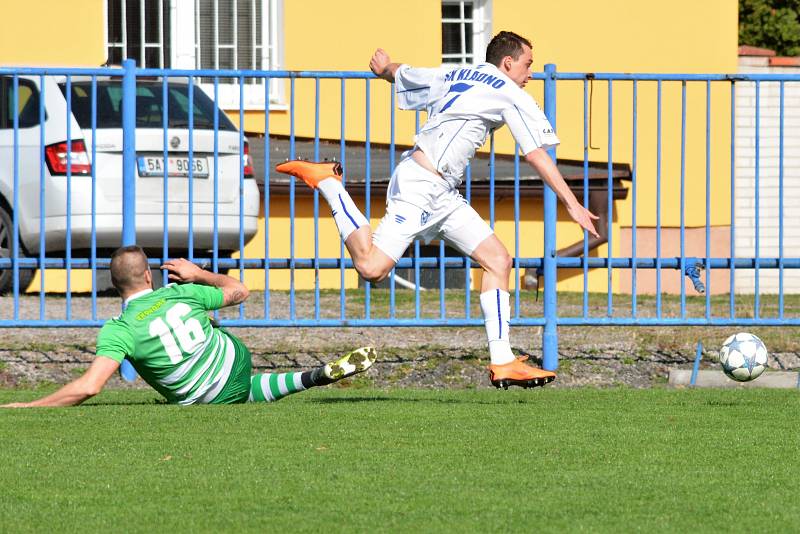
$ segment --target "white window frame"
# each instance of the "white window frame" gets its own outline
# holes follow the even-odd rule
[[[463,65],[481,63],[485,61],[485,50],[491,38],[492,29],[491,0],[442,0],[442,5],[455,5],[460,7],[460,16],[456,18],[442,18],[442,23],[460,23],[461,33],[461,53],[442,54],[442,63],[450,65]],[[472,60],[467,60],[466,43],[467,39],[472,39]],[[472,5],[472,18],[465,18],[465,5]],[[472,23],[472,34],[466,34],[466,23]],[[458,62],[445,62],[444,59],[458,59]]]
[[[155,68],[164,68],[163,42],[163,8],[166,2],[169,6],[171,43],[170,66],[174,69],[194,70],[199,68],[200,60],[200,43],[198,39],[199,20],[196,16],[199,0],[159,0],[159,43],[144,43],[144,2],[141,2],[142,16],[142,49],[157,47],[162,50],[160,65],[143,65],[144,59],[138,65],[142,67]],[[268,65],[267,70],[280,70],[283,63],[283,0],[262,0],[261,35],[268,38],[267,46],[253,42],[253,46],[256,52],[254,59],[260,58],[262,65]],[[241,104],[242,108],[248,110],[265,108],[264,79],[248,79],[244,88],[244,100]],[[218,105],[225,109],[240,109],[239,83],[219,83],[218,88]],[[269,99],[270,109],[286,109],[283,80],[273,79],[270,83]],[[127,0],[122,0],[122,42],[108,42],[108,22],[104,25],[106,50],[113,48],[121,48],[123,59],[127,58],[127,42],[125,12]],[[207,78],[197,82],[213,100],[214,96],[214,83]],[[108,21],[108,3],[104,2],[105,21]]]

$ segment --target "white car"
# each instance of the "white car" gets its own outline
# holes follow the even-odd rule
[[[92,167],[96,177],[96,247],[100,258],[121,245],[122,219],[123,134],[122,125],[122,87],[120,78],[99,77],[96,82],[96,159],[92,162],[92,79],[85,77],[44,77],[43,92],[39,76],[18,77],[18,116],[17,151],[19,190],[18,206],[14,207],[14,179],[13,78],[5,75],[0,80],[0,257],[12,256],[12,210],[17,209],[21,255],[37,257],[42,237],[47,257],[63,257],[67,248],[68,221],[72,257],[89,257],[92,234]],[[200,88],[193,90],[193,159],[189,160],[189,84],[170,80],[167,87],[167,161],[164,162],[163,81],[138,79],[136,86],[136,242],[157,257],[162,255],[164,239],[164,212],[167,205],[169,256],[187,256],[189,244],[189,221],[192,214],[192,241],[194,257],[209,256],[214,244],[214,184],[217,180],[217,247],[221,258],[240,248],[240,234],[246,244],[256,233],[260,199],[246,140],[241,147],[238,129]],[[0,293],[11,287],[12,270],[0,270]],[[39,99],[44,94],[44,150],[40,142],[41,131]],[[26,288],[33,271],[22,270],[19,285]],[[71,93],[71,116],[67,117],[67,86]],[[164,168],[168,170],[166,203],[164,197]],[[219,115],[215,150],[214,111]],[[191,205],[189,175],[190,165],[193,169]],[[40,235],[40,219],[44,216],[44,236]],[[68,182],[71,189],[68,219]],[[71,147],[67,147],[69,123]],[[43,190],[43,207],[39,196]],[[240,199],[243,207],[240,219]]]

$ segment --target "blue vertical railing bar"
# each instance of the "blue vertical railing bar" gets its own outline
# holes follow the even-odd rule
[[[163,174],[162,185],[163,207],[162,226],[163,224],[162,243],[162,263],[169,259],[169,171],[169,138],[168,87],[169,77],[162,77],[162,140]],[[218,114],[218,101],[216,92],[215,90],[214,101],[215,105],[214,116],[215,135],[214,144],[214,158],[218,152],[217,136]],[[168,284],[168,272],[165,270],[161,272],[162,281],[162,285]],[[216,183],[217,162],[215,158],[214,164],[215,174],[214,179]],[[217,208],[217,198],[215,194],[214,201],[214,207],[215,213]],[[216,264],[212,262],[213,271],[217,273],[217,268]],[[214,229],[214,240],[217,235],[216,227]]]
[[[520,252],[520,160],[519,156],[520,150],[519,144],[515,143],[514,150],[514,228],[515,232],[514,247],[514,256],[513,260],[514,270],[515,289],[514,294],[515,298],[514,317],[518,319],[520,315],[520,268],[519,264]]]
[[[188,167],[188,197],[189,201],[188,210],[188,257],[189,261],[194,261],[194,234],[193,236],[194,221],[193,217],[194,211],[194,165],[190,163]],[[194,77],[190,76],[188,79],[188,129],[189,133],[188,146],[188,156],[189,162],[193,162],[194,158],[194,90],[195,86],[194,81]]]
[[[370,79],[365,79],[365,106],[366,104],[365,134],[365,210],[364,214],[367,220],[370,221],[371,203],[371,142],[370,137],[371,107],[371,90]],[[365,318],[369,320],[371,313],[371,284],[368,280],[364,282],[365,302]]]
[[[135,61],[127,59],[123,61],[124,72],[122,82],[122,115],[123,137],[123,217],[122,246],[133,245],[136,241],[135,212],[136,163],[135,140],[136,118],[136,109],[135,94],[136,90],[135,69]]]
[[[239,233],[238,237],[239,257],[239,280],[244,282],[244,266],[245,252],[244,229],[245,225],[244,220],[244,178],[245,156],[245,142],[244,133],[245,129],[244,116],[244,79],[241,75],[238,80],[239,84],[239,139],[238,143],[239,147],[238,198],[238,211]],[[245,308],[244,303],[239,303],[239,319],[245,318]]]
[[[638,126],[638,88],[637,81],[633,79],[632,129],[632,168],[631,185],[632,189],[631,228],[631,255],[632,259],[631,272],[631,314],[633,318],[637,317],[637,264],[636,260],[637,254],[637,170]]]
[[[679,201],[680,217],[680,269],[678,277],[680,288],[680,314],[681,318],[686,318],[686,285],[685,272],[686,267],[685,248],[685,166],[686,156],[685,152],[686,138],[686,109],[687,105],[686,92],[687,86],[686,81],[681,81],[681,130],[680,153],[680,197]]]
[[[392,176],[395,168],[395,123],[396,109],[395,111],[396,99],[395,87],[393,83],[390,92],[390,148],[389,159],[390,163],[389,170],[389,175]],[[396,316],[395,306],[396,302],[396,279],[395,281],[396,271],[393,267],[389,276],[389,318],[393,320]]]
[[[705,250],[706,254],[705,263],[706,272],[705,309],[705,316],[708,320],[711,316],[711,271],[710,267],[711,217],[711,81],[706,81],[706,171],[705,194],[706,209],[705,224]]]
[[[657,138],[656,173],[656,317],[661,319],[662,315],[661,274],[661,167],[662,145],[662,80],[657,80],[657,119],[656,134]]]
[[[589,115],[588,80],[584,78],[583,83],[583,168],[583,206],[588,209],[589,203],[589,157],[588,153],[589,149]],[[582,257],[583,277],[582,314],[584,318],[588,317],[588,258],[589,254],[588,231],[584,230],[583,251]]]
[[[268,76],[264,81],[264,99],[265,103],[264,124],[264,153],[265,163],[264,167],[263,198],[264,220],[264,292],[263,317],[266,321],[270,319],[270,264],[269,259],[271,258],[270,251],[270,179],[271,163],[270,152],[271,148],[270,137],[270,114],[271,110],[270,95],[270,84],[271,80]]]
[[[760,256],[760,150],[761,135],[760,122],[760,82],[756,80],[755,85],[755,180],[754,184],[755,190],[754,200],[755,204],[755,217],[754,224],[755,236],[754,251],[756,260],[754,278],[754,317],[759,319],[760,313],[760,291],[759,282],[760,266],[758,260]]]
[[[39,196],[39,207],[40,211],[39,230],[39,248],[38,252],[39,260],[40,285],[39,294],[39,317],[41,321],[45,320],[46,308],[45,290],[46,270],[45,262],[46,248],[46,231],[45,233],[46,208],[45,191],[46,193],[45,178],[45,132],[46,128],[45,123],[46,117],[44,104],[46,97],[44,76],[40,74],[39,79],[40,96],[39,101],[39,124],[40,128],[39,139],[39,183],[40,187]],[[94,160],[92,163],[94,168],[95,163]]]
[[[785,123],[784,119],[785,93],[785,83],[781,80],[779,83],[779,239],[778,243],[779,253],[779,290],[778,317],[784,319],[784,141]]]
[[[607,317],[613,316],[613,270],[612,266],[613,248],[613,149],[613,81],[608,79],[608,111],[607,126],[608,130],[607,167],[607,253],[608,260],[607,275]]]
[[[14,74],[12,83],[13,139],[13,185],[11,250],[13,259],[12,276],[13,302],[13,320],[19,320],[19,299],[20,295],[19,272],[20,245],[19,240],[19,213],[20,209],[19,200],[20,177],[19,132],[19,84],[18,76]],[[67,165],[69,166],[71,147],[68,139],[67,152]]]
[[[443,240],[440,240],[439,245],[439,312],[440,318],[444,319],[446,317],[445,298],[445,270],[444,266],[445,250],[445,245]]]
[[[558,366],[557,307],[557,296],[556,292],[557,276],[556,253],[556,231],[557,215],[556,196],[547,184],[543,184],[544,226],[544,249],[543,253],[544,291],[544,316],[545,322],[543,330],[543,368],[547,370],[555,370]],[[552,64],[545,64],[544,93],[544,113],[555,131],[556,129],[556,66]],[[548,153],[555,163],[556,160],[555,148],[550,148]]]
[[[464,258],[465,264],[465,299],[464,303],[465,309],[465,318],[468,319],[471,317],[471,264],[469,256]],[[467,203],[471,205],[471,165],[467,164],[465,171],[465,192]]]
[[[419,239],[414,239],[414,265],[414,281],[415,287],[414,291],[415,301],[415,318],[418,319],[421,317],[421,298],[420,294],[421,282],[421,277],[419,261],[420,253]],[[420,111],[415,111],[415,135],[419,133],[420,123]]]
[[[295,254],[295,176],[289,175],[289,200],[290,246],[290,269],[289,316],[291,320],[295,320],[295,264],[294,262]],[[295,122],[296,100],[295,83],[296,79],[293,76],[290,81],[290,159],[294,160],[296,156]]]
[[[213,121],[213,146],[214,150],[213,161],[214,168],[213,179],[213,193],[214,203],[212,215],[213,215],[213,227],[214,233],[212,243],[212,272],[219,273],[219,241],[218,237],[219,219],[219,211],[218,207],[219,197],[219,114],[219,78],[215,76],[213,93],[215,106]],[[166,195],[165,197],[165,218],[167,213]],[[167,177],[165,171],[165,182]],[[218,317],[217,313],[214,317]]]
[[[67,125],[66,129],[67,145],[66,170],[66,237],[65,241],[66,253],[66,289],[65,302],[66,312],[65,319],[71,320],[71,284],[72,262],[72,233],[71,229],[72,223],[72,145],[73,141],[72,136],[72,76],[68,75],[66,81],[66,121]],[[15,109],[19,108],[15,104]]]
[[[347,170],[345,144],[345,113],[346,91],[345,78],[341,78],[340,101],[340,161],[343,170],[342,179],[343,186],[346,185]],[[340,320],[345,320],[346,316],[345,272],[344,242],[340,240]]]
[[[490,227],[494,230],[495,222],[495,152],[494,131],[490,135],[490,155],[489,178],[489,199],[490,221]]]
[[[314,318],[320,320],[320,280],[319,257],[319,192],[316,187],[313,191],[314,236]],[[320,78],[315,78],[315,112],[314,147],[314,161],[320,161],[320,154],[319,150],[320,140]]]
[[[213,228],[212,249],[211,268],[214,273],[219,273],[219,262],[218,218],[219,212],[218,208],[219,196],[219,171],[218,173],[219,159],[218,155],[219,147],[219,78],[214,76],[213,91],[214,106],[213,123],[213,148],[214,152],[213,159],[214,172],[212,177],[213,181],[213,194],[214,202],[212,214],[213,218]],[[168,123],[165,117],[164,127],[164,146],[165,162],[164,180],[165,194],[164,198],[165,238],[164,255],[167,256],[167,220],[168,204],[167,187],[168,173],[166,169],[167,161],[167,149],[166,140]],[[219,310],[214,310],[213,316],[217,321],[219,318]],[[165,105],[164,112],[166,118],[167,115],[166,100],[166,91],[165,94]],[[164,271],[164,280],[167,281],[168,273]]]
[[[419,260],[420,254],[420,246],[419,241],[417,238],[414,242],[414,254],[413,259],[415,279],[414,277],[415,285],[415,318],[418,319],[421,317],[421,298],[420,294],[421,290],[421,277]]]
[[[731,119],[730,130],[730,170],[731,174],[730,179],[730,238],[729,303],[729,319],[735,318],[735,221],[735,182],[736,170],[735,159],[736,149],[735,145],[736,135],[735,131],[736,125],[736,106],[735,81],[732,81],[730,86],[731,90],[730,101],[730,115]]]
[[[96,222],[97,193],[96,189],[97,183],[96,169],[97,165],[96,152],[97,138],[96,132],[97,128],[97,76],[92,74],[90,87],[91,95],[91,158],[90,162],[91,196],[91,229],[90,252],[91,278],[91,320],[97,320],[97,226]]]

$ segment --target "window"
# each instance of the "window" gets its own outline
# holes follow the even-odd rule
[[[169,0],[109,0],[107,6],[107,46],[108,64],[120,64],[124,59],[131,58],[137,60],[137,66],[143,68],[169,68],[171,59],[169,11]]]
[[[161,82],[149,81],[141,81],[137,83],[136,99],[137,109],[136,124],[137,128],[154,128],[161,129],[163,125],[163,88]],[[98,81],[97,86],[97,128],[120,128],[122,124],[122,87],[120,81]],[[189,87],[187,83],[169,82],[167,94],[168,128],[184,128],[188,126],[189,103]],[[81,128],[91,128],[91,82],[76,81],[71,84],[72,111]],[[198,129],[213,129],[215,108],[213,103],[203,91],[195,89],[193,96],[193,126]],[[236,127],[221,111],[218,115],[219,131],[236,131]],[[66,96],[66,83],[59,83],[59,88]]]
[[[14,89],[12,77],[0,77],[0,129],[12,129],[14,125],[14,116],[18,116],[18,128],[29,128],[39,125],[39,94],[38,89],[32,81],[18,78],[17,107],[15,111],[14,106]]]
[[[469,64],[479,63],[485,61],[485,49],[491,37],[491,25],[490,0],[443,0],[442,5],[442,63]]]
[[[281,66],[282,0],[107,0],[107,50],[109,63],[118,64],[124,59],[135,58],[139,67],[152,68],[250,70],[278,70]],[[238,80],[229,78],[219,78],[219,101],[221,108],[234,109],[240,107]],[[245,83],[243,107],[251,109],[264,108],[264,79],[248,78]],[[269,100],[274,103],[283,101],[283,83],[271,82]],[[213,97],[213,77],[198,80],[207,93]]]

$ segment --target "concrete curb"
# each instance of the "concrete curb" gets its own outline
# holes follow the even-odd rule
[[[697,375],[695,386],[700,387],[734,388],[738,387],[757,388],[798,388],[799,372],[777,371],[767,371],[755,380],[748,382],[737,382],[729,378],[720,370],[700,370]],[[690,386],[692,371],[684,369],[671,369],[669,373],[668,385],[673,386]]]

